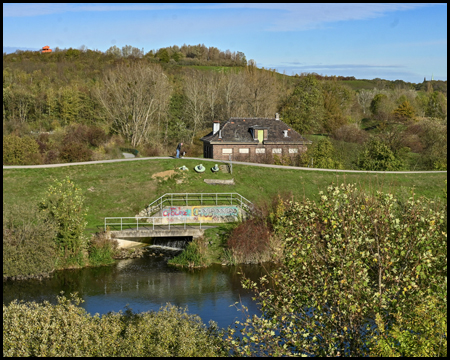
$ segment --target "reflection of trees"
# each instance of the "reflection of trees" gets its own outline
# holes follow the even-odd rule
[[[100,279],[111,278],[111,273],[114,272],[114,267],[108,266],[70,270],[57,271],[52,274],[51,278],[40,280],[8,281],[3,284],[3,300],[5,304],[15,299],[27,301],[42,301],[47,300],[52,303],[56,303],[56,297],[62,291],[68,294],[77,292],[82,299],[86,295],[92,295],[91,290],[98,287],[93,285]]]
[[[169,266],[163,256],[150,256],[139,259],[125,260],[122,267],[109,266],[60,271],[56,272],[52,278],[41,281],[33,280],[10,282],[5,282],[3,288],[4,303],[8,303],[16,298],[28,301],[40,301],[47,300],[56,304],[56,296],[62,291],[68,294],[77,292],[82,298],[97,297],[112,297],[106,301],[101,313],[112,311],[111,306],[119,304],[123,307],[129,303],[137,302],[156,309],[167,302],[183,307],[187,306],[202,309],[209,315],[213,316],[214,308],[226,306],[222,312],[233,314],[235,310],[228,306],[241,299],[246,304],[253,303],[251,299],[252,294],[241,287],[241,271],[246,277],[256,281],[265,271],[261,266],[253,265],[247,265],[232,267],[215,265],[202,269],[185,269]],[[256,311],[256,305],[252,305],[253,310]]]

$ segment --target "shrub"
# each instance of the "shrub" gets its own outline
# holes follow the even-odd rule
[[[120,135],[112,135],[108,142],[104,145],[105,157],[107,159],[115,159],[122,158],[122,152],[119,147],[124,147],[125,143],[123,139]]]
[[[342,163],[338,160],[336,158],[335,150],[333,145],[328,138],[322,138],[313,146],[308,149],[302,156],[302,162],[307,164],[307,165],[315,168],[338,169],[342,169],[343,167]]]
[[[423,167],[428,170],[447,170],[447,127],[446,122],[443,122],[437,119],[428,119],[422,121],[418,124],[421,130],[419,134],[419,138],[424,147],[422,159]]]
[[[252,217],[238,225],[231,233],[227,243],[228,248],[231,253],[234,263],[260,263],[276,259],[281,249],[281,245],[278,238],[273,232],[274,229],[273,224],[283,206],[282,197],[280,196],[273,199],[271,204],[264,203],[254,209]],[[290,195],[284,193],[283,197],[287,199]]]
[[[203,146],[201,142],[200,143],[199,138],[196,137],[194,140],[194,144],[186,144],[185,142],[182,148],[182,151],[185,151],[187,156],[192,157],[203,157]],[[174,154],[175,152],[176,145],[172,150]]]
[[[103,129],[95,125],[89,126],[82,124],[76,124],[65,127],[64,143],[71,143],[73,142],[92,146],[97,147],[107,141],[108,136]]]
[[[64,145],[63,146],[60,151],[60,157],[63,161],[68,162],[77,162],[90,161],[92,156],[92,151],[84,144],[73,142],[71,142]]]
[[[92,126],[87,129],[86,134],[86,139],[88,143],[92,146],[97,147],[107,141],[108,137],[104,130],[99,127],[95,126]]]
[[[50,134],[47,132],[41,132],[43,133],[39,133],[38,137],[36,138],[40,141],[44,143],[45,143],[49,142],[50,138]]]
[[[410,314],[404,314],[398,313],[394,315],[395,319],[395,325],[384,324],[382,317],[377,315],[376,322],[379,330],[377,335],[373,338],[371,350],[371,356],[394,357],[404,356],[409,357],[447,357],[447,300],[434,296],[427,296],[422,303],[415,307]],[[445,285],[445,294],[447,293]]]
[[[41,164],[42,160],[40,156],[38,143],[30,136],[19,137],[14,134],[3,136],[3,165],[28,165]]]
[[[7,208],[4,204],[3,211],[3,277],[14,277],[19,278],[51,272],[55,268],[57,257],[57,253],[54,238],[56,234],[56,224],[39,211],[35,204],[27,204],[26,206],[22,205],[17,205]]]
[[[88,141],[87,138],[88,128],[86,125],[80,124],[73,124],[75,125],[70,125],[65,128],[64,144],[65,143],[73,143],[71,142],[80,143],[85,143]]]
[[[114,262],[113,257],[117,250],[118,246],[118,241],[110,238],[108,232],[100,232],[93,235],[89,243],[89,261],[90,265],[110,264],[110,263]]]
[[[261,355],[366,356],[370,354],[373,337],[379,332],[373,325],[375,321],[389,325],[388,332],[396,325],[404,326],[402,330],[421,329],[397,322],[396,315],[406,314],[420,322],[420,314],[414,315],[427,296],[439,296],[439,302],[446,302],[447,249],[446,210],[430,200],[409,198],[404,204],[399,204],[392,194],[378,192],[375,196],[360,191],[353,185],[342,185],[338,187],[330,186],[326,193],[320,193],[322,199],[317,203],[305,199],[302,203],[287,203],[285,210],[276,223],[278,234],[282,236],[285,248],[282,263],[266,277],[260,278],[260,284],[245,280],[243,286],[254,290],[264,316],[249,318],[244,325],[241,339],[230,334],[229,341],[234,341],[236,355]],[[440,332],[437,336],[446,339],[446,333]],[[430,333],[420,334],[425,341]],[[399,346],[395,340],[392,345]]]
[[[226,356],[227,352],[216,325],[212,321],[207,328],[198,316],[188,314],[186,310],[168,304],[158,312],[154,311],[136,314],[129,309],[124,313],[109,313],[102,316],[88,314],[80,305],[82,300],[75,295],[69,300],[63,296],[58,297],[58,304],[53,305],[46,301],[41,304],[33,302],[27,303],[14,301],[7,306],[3,305],[3,356],[40,356],[87,357],[96,356],[111,357],[115,356],[126,357],[155,357],[176,356],[180,357],[199,356]]]
[[[47,149],[47,144],[37,139],[36,141],[39,147],[39,151],[41,154],[45,153],[45,152]]]
[[[39,134],[36,140],[36,141],[39,146],[39,150],[41,154],[43,154],[48,150],[49,146],[48,147],[49,139],[49,134],[47,133],[43,133]]]
[[[105,147],[105,157],[111,159],[118,159],[123,157],[121,150],[117,147],[111,146],[107,146],[109,147]]]
[[[186,245],[185,250],[175,257],[169,260],[168,263],[174,265],[179,265],[189,267],[201,267],[209,265],[208,261],[206,257],[206,250],[203,238],[196,238]]]
[[[125,142],[122,136],[117,134],[113,134],[115,135],[112,135],[107,144],[107,146],[112,146],[123,147],[125,144]]]
[[[332,133],[332,137],[336,140],[344,141],[346,142],[357,143],[361,144],[367,141],[369,137],[366,131],[362,130],[355,124],[348,124],[339,128]]]
[[[107,158],[105,149],[102,145],[97,148],[98,149],[93,150],[91,160],[94,161],[103,160]]]
[[[63,257],[66,262],[75,259],[80,263],[80,257],[82,253],[87,247],[87,242],[83,232],[87,223],[85,220],[87,210],[84,206],[84,197],[80,188],[76,187],[74,183],[67,177],[61,181],[55,180],[53,184],[49,188],[43,200],[39,203],[39,207],[44,214],[57,223],[58,229],[55,239],[59,253]]]
[[[397,157],[392,151],[389,146],[380,140],[374,138],[368,142],[363,150],[359,155],[356,164],[359,169],[373,171],[390,171],[403,170],[405,166],[403,160]]]
[[[47,164],[54,164],[59,162],[59,151],[57,150],[50,150],[46,152],[44,161],[46,165]]]
[[[269,249],[269,241],[271,233],[270,228],[265,220],[259,217],[255,217],[244,222],[236,227],[232,232],[227,244],[232,253],[236,263],[258,263],[266,259],[266,256]]]
[[[273,164],[276,165],[283,165],[281,157],[276,154],[274,154],[273,157]]]

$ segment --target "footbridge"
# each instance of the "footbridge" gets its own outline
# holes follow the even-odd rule
[[[215,226],[219,223],[233,222],[245,219],[250,213],[253,207],[252,203],[238,193],[167,193],[155,200],[137,215],[133,217],[105,217],[104,222],[104,230],[109,229],[111,236],[119,241],[119,245],[123,245],[127,242],[137,242],[152,243],[152,238],[195,238],[203,236],[204,230]]]

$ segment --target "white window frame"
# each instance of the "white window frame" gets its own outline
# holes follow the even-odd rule
[[[250,153],[249,152],[249,148],[239,148],[239,153],[246,154]]]
[[[265,154],[265,150],[267,149],[264,148],[256,148],[255,150],[256,154]]]
[[[294,154],[298,153],[298,149],[296,148],[289,148],[289,152],[290,154]]]
[[[222,154],[231,154],[233,153],[233,149],[231,148],[222,148]]]
[[[282,148],[273,148],[272,151],[273,154],[281,154],[282,152]]]

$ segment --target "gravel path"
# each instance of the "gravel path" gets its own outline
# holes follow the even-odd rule
[[[123,154],[125,158],[135,158],[135,155],[130,153],[123,152],[122,154]]]
[[[322,169],[277,165],[265,164],[233,161],[232,164],[273,168],[293,170],[318,171],[337,172],[366,173],[408,174],[433,173],[447,173],[447,171],[373,171],[351,170]],[[3,169],[17,169],[40,168],[49,168],[67,166],[87,165],[103,163],[108,163],[128,161],[137,161],[161,159],[175,159],[172,157],[156,157],[134,158],[127,157],[123,159],[104,160],[84,162],[80,162],[56,164],[34,165],[28,165],[18,166],[14,165],[10,166],[3,166]],[[229,161],[223,161],[215,159],[196,158],[186,157],[184,159],[194,160],[198,160],[202,162],[206,161],[220,163],[229,163]],[[132,154],[128,154],[133,156]]]

